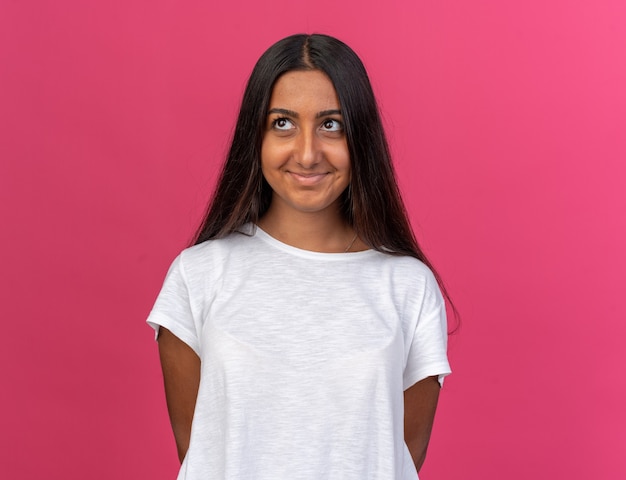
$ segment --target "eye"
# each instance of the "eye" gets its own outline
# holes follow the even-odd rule
[[[333,119],[326,119],[322,124],[322,128],[327,131],[334,132],[340,131],[343,130],[343,124],[339,120]]]
[[[283,117],[275,119],[272,123],[272,128],[274,128],[278,130],[288,130],[292,128],[293,128],[293,123],[288,119]]]

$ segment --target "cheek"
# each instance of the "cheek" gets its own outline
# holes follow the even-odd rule
[[[275,154],[273,153],[271,148],[270,148],[264,143],[261,150],[261,169],[263,176],[267,178],[268,175],[271,175],[272,169],[275,168],[274,165]]]
[[[264,140],[262,144],[261,149],[261,166],[263,171],[265,171],[274,168],[278,168],[287,161],[288,153],[285,148],[271,141]]]
[[[335,155],[336,161],[336,166],[340,169],[346,171],[351,176],[351,164],[349,152],[346,147],[338,150]]]

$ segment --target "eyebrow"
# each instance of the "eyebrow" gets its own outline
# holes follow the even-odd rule
[[[268,115],[273,114],[281,114],[293,117],[294,118],[299,118],[299,114],[296,112],[288,109],[278,108],[273,108],[268,111]],[[341,111],[337,109],[332,109],[330,110],[325,110],[317,113],[315,118],[319,118],[331,115],[342,115]]]

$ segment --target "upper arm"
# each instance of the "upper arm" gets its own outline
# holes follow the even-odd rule
[[[159,331],[158,340],[160,358],[163,374],[168,410],[176,441],[179,457],[182,462],[188,448],[194,411],[200,382],[200,359],[193,349],[165,328],[161,327]]]
[[[437,376],[432,376],[419,381],[404,392],[404,432],[405,440],[418,471],[421,467],[424,461],[432,429],[434,418],[439,396],[440,386]]]

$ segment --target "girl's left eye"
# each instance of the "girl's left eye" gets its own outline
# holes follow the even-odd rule
[[[344,128],[341,122],[337,120],[333,119],[327,119],[322,123],[322,127],[327,131],[340,131]]]

